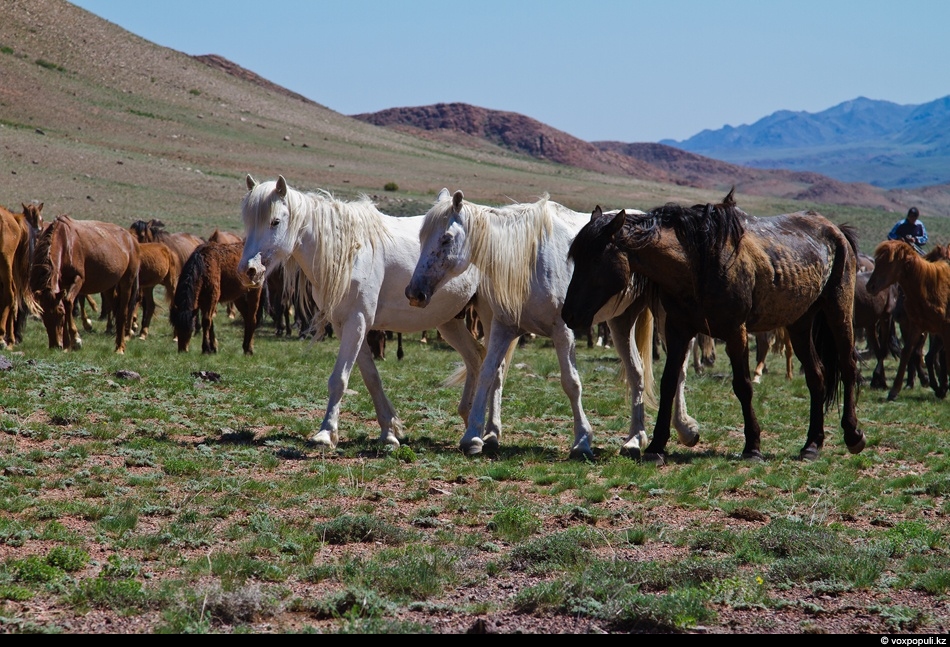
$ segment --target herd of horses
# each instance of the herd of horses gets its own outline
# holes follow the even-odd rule
[[[434,329],[459,353],[464,367],[452,379],[464,384],[457,411],[466,427],[458,446],[467,455],[498,452],[502,436],[501,398],[514,351],[527,333],[551,339],[559,361],[562,387],[574,413],[571,458],[594,458],[593,430],[584,410],[574,348],[578,332],[604,326],[619,357],[630,397],[630,426],[620,453],[664,465],[672,425],[684,447],[699,443],[699,423],[686,412],[685,384],[691,352],[697,372],[712,360],[716,338],[724,343],[744,421],[743,460],[762,461],[761,428],[752,403],[752,384],[760,380],[769,348],[786,355],[786,378],[793,378],[792,355],[798,358],[810,396],[809,422],[800,459],[817,460],[824,445],[824,415],[839,402],[845,447],[859,454],[867,443],[856,414],[856,391],[861,380],[855,334],[862,333],[876,362],[870,386],[885,389],[884,358],[895,351],[898,327],[903,343],[888,400],[897,398],[906,375],[930,384],[940,399],[947,393],[946,359],[942,341],[950,335],[950,255],[940,246],[925,258],[902,240],[880,243],[872,258],[859,254],[855,231],[811,211],[764,217],[749,216],[736,203],[733,189],[721,202],[686,206],[669,203],[645,212],[632,209],[578,213],[548,199],[499,207],[482,206],[443,189],[426,215],[396,218],[380,212],[371,200],[343,201],[326,192],[305,193],[291,188],[283,177],[259,183],[248,174],[241,209],[244,237],[217,230],[207,238],[168,232],[159,220],[136,221],[129,227],[60,215],[46,225],[39,202],[23,203],[20,215],[0,207],[0,345],[21,343],[24,320],[31,313],[42,319],[51,348],[80,349],[75,309],[98,293],[114,327],[116,352],[123,353],[134,330],[144,339],[156,310],[153,288],[162,285],[179,352],[185,352],[200,329],[203,353],[218,352],[213,320],[219,302],[234,307],[245,322],[243,353],[253,355],[253,335],[267,309],[282,333],[290,333],[292,311],[313,330],[324,326],[339,338],[339,352],[328,381],[328,401],[323,421],[307,441],[323,449],[337,446],[342,402],[353,368],[358,368],[373,401],[383,446],[398,447],[405,429],[376,368],[388,334],[400,335]],[[657,403],[652,365],[659,339],[666,351]],[[644,405],[658,406],[652,437],[647,435]],[[750,371],[750,336],[757,342],[755,371]],[[923,358],[924,339],[930,334],[930,352]]]

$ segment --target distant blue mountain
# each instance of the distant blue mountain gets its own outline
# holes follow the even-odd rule
[[[717,130],[705,130],[684,141],[664,140],[659,143],[715,159],[756,168],[815,172],[846,182],[863,182],[884,188],[912,188],[950,182],[950,95],[922,105],[903,105],[860,97],[817,113],[778,111],[750,125],[726,126]]]

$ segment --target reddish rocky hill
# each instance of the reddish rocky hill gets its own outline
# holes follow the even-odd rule
[[[845,183],[814,173],[755,169],[722,162],[660,144],[648,143],[586,142],[528,117],[515,113],[490,110],[460,103],[452,103],[415,107],[393,108],[374,113],[353,115],[355,119],[430,139],[440,139],[458,145],[460,135],[470,140],[481,140],[535,158],[597,172],[631,176],[643,180],[670,183],[712,190],[723,190],[735,185],[742,193],[834,204],[876,208],[899,212],[904,209],[903,200],[912,197],[882,190],[867,184]]]

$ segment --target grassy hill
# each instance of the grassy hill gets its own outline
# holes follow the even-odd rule
[[[44,201],[47,219],[64,212],[77,218],[106,220],[126,225],[137,219],[161,218],[170,229],[208,235],[215,226],[240,231],[239,203],[244,194],[246,172],[263,181],[282,173],[293,187],[306,190],[322,188],[346,199],[364,193],[375,197],[384,211],[397,215],[424,213],[441,187],[463,190],[469,199],[487,203],[532,200],[544,193],[577,210],[589,210],[595,206],[647,208],[670,201],[691,203],[717,200],[730,189],[728,179],[712,190],[591,171],[531,158],[483,141],[436,141],[367,124],[335,112],[214,57],[195,57],[148,42],[63,0],[15,0],[7,5],[0,26],[0,174],[0,203],[15,208],[28,199]],[[896,214],[874,209],[742,194],[739,190],[740,206],[762,215],[813,207],[835,220],[857,223],[864,241],[882,238]],[[950,239],[950,223],[940,223],[923,209],[925,221],[939,240]],[[398,191],[383,191],[388,182],[397,184]]]

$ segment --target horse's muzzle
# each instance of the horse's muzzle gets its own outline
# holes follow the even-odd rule
[[[429,304],[431,296],[419,290],[415,289],[411,285],[406,287],[405,294],[409,301],[411,306],[424,308]]]
[[[243,261],[239,267],[238,273],[246,287],[255,287],[260,286],[263,282],[267,273],[265,265],[261,261],[261,256],[260,253],[251,258],[245,264]]]

